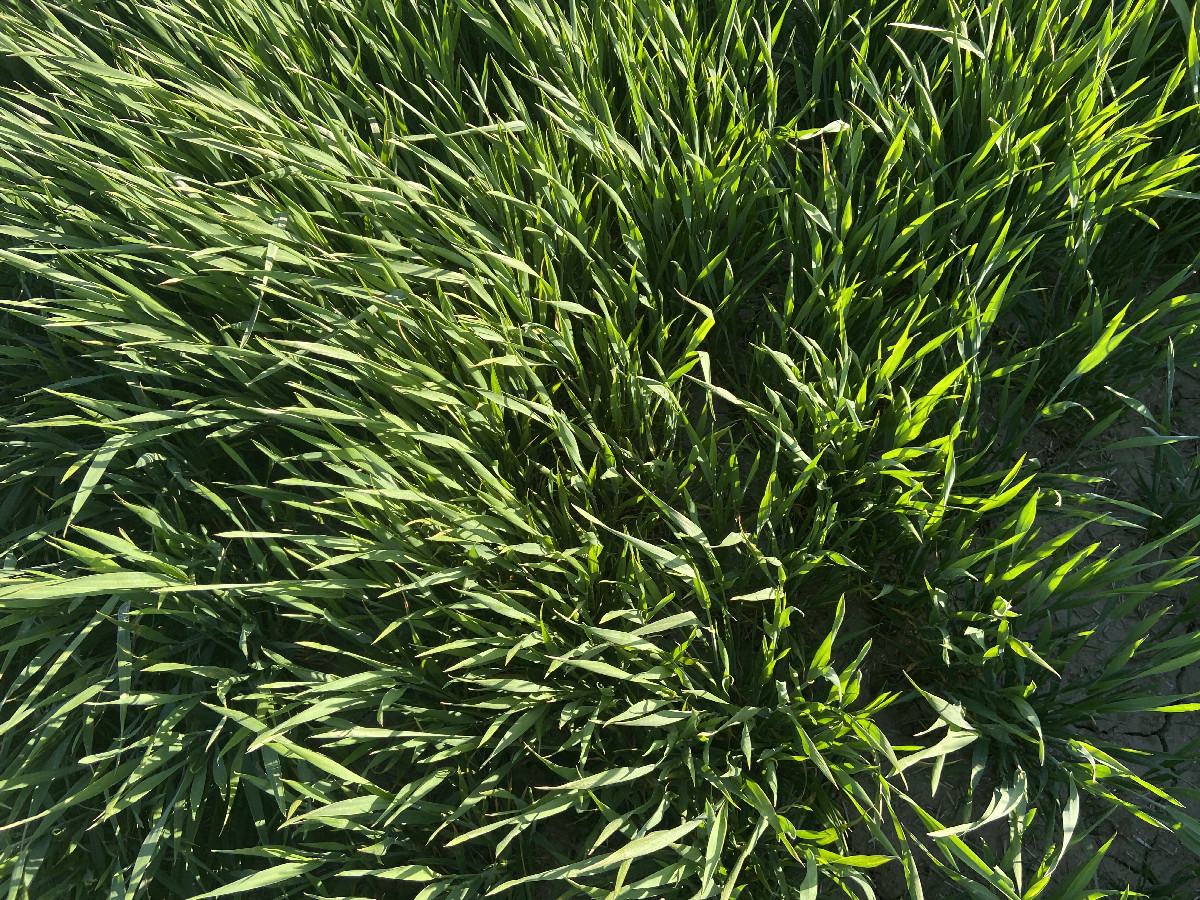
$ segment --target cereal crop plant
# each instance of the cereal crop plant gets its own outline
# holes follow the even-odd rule
[[[0,882],[8,898],[541,898],[610,900],[1195,897],[1200,862],[1198,532],[1195,387],[1200,381],[1200,68],[1196,5],[1182,0],[726,0],[0,0]]]

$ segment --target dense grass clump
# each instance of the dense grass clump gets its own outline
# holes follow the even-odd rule
[[[1194,895],[1200,836],[1190,739],[1132,744],[1121,725],[1154,712],[1184,721],[1199,709],[1200,473],[1178,391],[1200,362],[1200,70],[1196,6],[1185,1],[809,0],[694,4],[644,0],[0,0],[0,847],[0,889],[10,898],[679,898],[1079,898]],[[1175,865],[1141,880],[1105,853],[1130,835]]]

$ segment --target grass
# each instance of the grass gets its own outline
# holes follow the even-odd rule
[[[1200,360],[1200,61],[1195,4],[818,0],[676,4],[650,0],[325,0],[0,0],[0,487],[0,878],[9,898],[721,898],[913,897],[1066,900],[1147,895],[1106,859],[1105,830],[1155,833],[1200,867],[1199,793],[1186,769],[1196,743],[1151,752],[1121,739],[1120,723],[1147,712],[1195,714],[1200,507],[1191,413],[1171,403]],[[1195,890],[1186,872],[1156,895]]]

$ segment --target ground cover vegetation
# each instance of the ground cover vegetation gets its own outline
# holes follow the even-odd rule
[[[1151,712],[1195,716],[1200,475],[1175,392],[1200,360],[1200,106],[1196,8],[1182,0],[970,2],[951,0],[738,0],[712,5],[641,0],[0,0],[0,697],[0,881],[8,897],[585,898],[1080,898],[1193,895],[1200,842],[1192,741],[1148,749],[1117,738],[1112,723]],[[1149,833],[1177,874],[1141,885],[1106,861],[1113,835]]]

